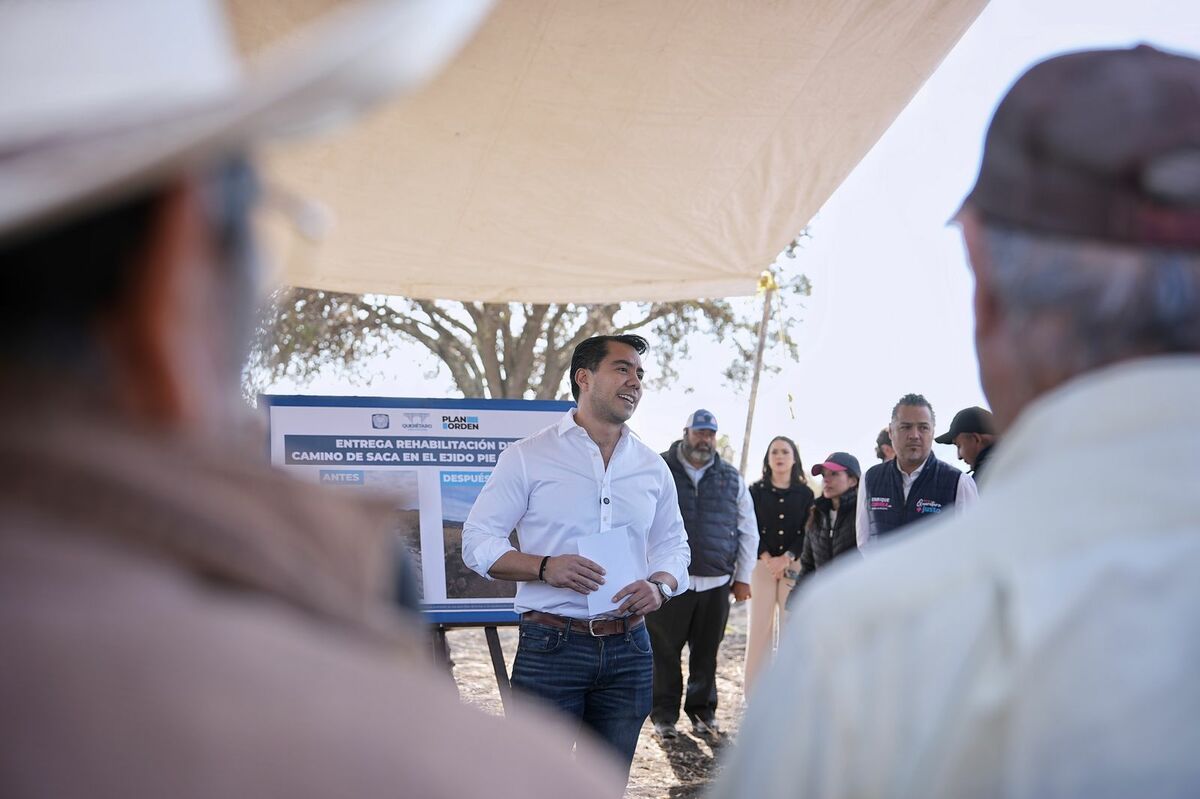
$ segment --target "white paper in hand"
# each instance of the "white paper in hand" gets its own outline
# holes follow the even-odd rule
[[[612,601],[612,597],[623,588],[635,581],[645,578],[645,566],[637,567],[629,540],[628,525],[614,528],[610,531],[577,539],[579,554],[595,562],[605,569],[605,583],[597,590],[587,595],[589,616],[616,615],[621,603]]]

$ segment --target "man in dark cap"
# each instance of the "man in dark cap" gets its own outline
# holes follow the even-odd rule
[[[991,412],[977,406],[961,410],[955,416],[948,431],[934,439],[938,444],[955,445],[959,459],[967,463],[971,468],[968,473],[978,483],[979,477],[996,441],[994,421]]]
[[[1037,64],[1018,81],[1001,103],[990,126],[978,181],[958,214],[975,278],[975,336],[982,383],[1004,443],[989,465],[988,490],[968,517],[938,522],[856,566],[819,576],[802,590],[785,650],[760,690],[777,701],[749,706],[735,755],[713,796],[1099,797],[1200,795],[1200,686],[1194,666],[1199,659],[1200,553],[1196,403],[1200,395],[1200,60],[1144,47],[1074,53]],[[1115,487],[1111,472],[1121,464],[1139,470],[1137,491]]]

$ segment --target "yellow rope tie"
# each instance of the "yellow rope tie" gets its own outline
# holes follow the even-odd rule
[[[777,290],[779,286],[773,273],[768,270],[764,270],[760,275],[758,282],[757,291],[760,294],[768,291]]]

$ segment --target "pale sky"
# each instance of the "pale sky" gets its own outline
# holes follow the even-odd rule
[[[1189,0],[993,0],[922,89],[811,223],[812,238],[786,269],[807,274],[815,286],[795,335],[802,351],[799,363],[787,363],[780,374],[763,376],[750,445],[750,476],[757,474],[769,439],[782,434],[797,440],[806,467],[834,450],[849,450],[866,468],[874,463],[874,437],[903,393],[922,392],[935,407],[940,434],[959,408],[987,404],[979,385],[972,341],[971,279],[957,229],[946,224],[974,180],[987,121],[1004,91],[1028,65],[1060,51],[1145,43],[1197,55],[1200,50],[1200,3]],[[725,365],[731,356],[717,343],[696,343],[691,363],[679,364],[682,385],[668,392],[648,390],[630,425],[647,443],[662,450],[678,436],[688,414],[698,406],[710,409],[737,448],[743,439],[748,389],[736,394],[722,385],[716,364]],[[459,397],[448,378],[422,379],[434,360],[417,347],[401,347],[388,362],[398,372],[363,386],[323,378],[306,387],[277,383],[270,392],[421,397]],[[953,447],[934,445],[938,456],[959,466]]]

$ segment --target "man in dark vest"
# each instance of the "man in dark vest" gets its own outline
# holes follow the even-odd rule
[[[690,415],[681,440],[674,442],[663,456],[673,476],[691,552],[689,589],[646,617],[653,650],[653,700],[651,716],[657,734],[664,739],[675,738],[682,691],[681,654],[685,642],[690,649],[689,672],[684,709],[691,720],[695,733],[712,741],[718,740],[716,671],[717,657],[728,617],[730,591],[737,602],[749,600],[751,572],[757,556],[758,534],[754,507],[742,475],[717,455],[715,444],[717,421],[711,412],[701,409]]]
[[[911,522],[942,513],[954,507],[961,512],[978,499],[978,493],[973,479],[955,468],[938,460],[932,451],[935,416],[930,402],[920,394],[906,394],[893,408],[889,431],[896,455],[894,459],[868,469],[859,492],[856,523],[859,549],[878,538],[889,535]]]
[[[959,459],[971,466],[969,473],[978,485],[979,477],[996,441],[995,428],[992,414],[987,410],[976,406],[961,410],[955,416],[948,431],[944,434],[936,437],[935,442],[942,444],[953,444],[956,448]]]

